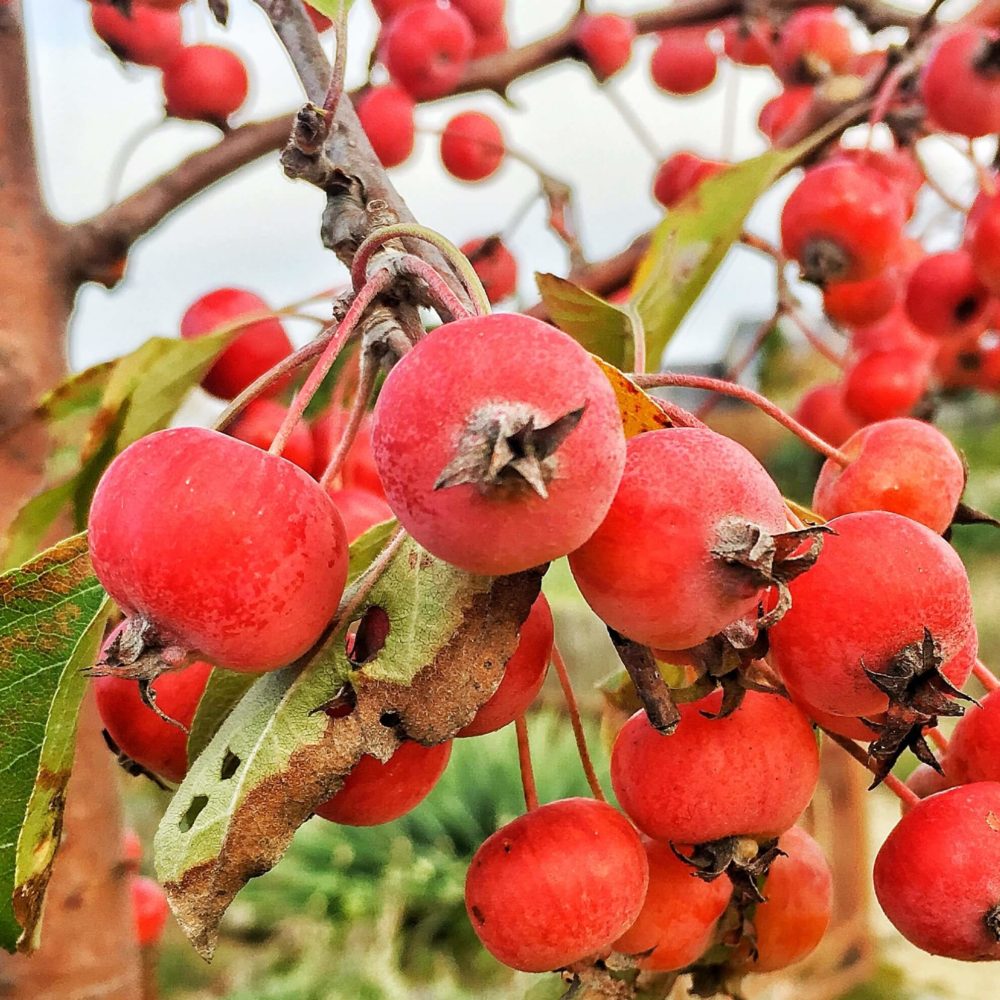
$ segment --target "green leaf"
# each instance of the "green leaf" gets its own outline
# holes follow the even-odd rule
[[[740,234],[747,215],[760,196],[779,178],[829,137],[833,129],[843,127],[843,121],[839,119],[795,146],[785,150],[773,150],[735,165],[706,180],[673,209],[653,231],[650,245],[636,271],[631,300],[645,327],[649,367],[655,369],[664,350],[686,314],[697,299]]]
[[[239,329],[228,327],[219,333],[191,340],[152,338],[130,355],[69,378],[42,400],[39,413],[56,432],[57,458],[51,467],[66,479],[49,478],[45,488],[23,506],[8,531],[2,568],[19,565],[37,550],[53,524],[66,510],[71,512],[77,529],[85,527],[88,509],[98,481],[112,459],[132,442],[167,425],[189,391],[194,387]]]
[[[504,665],[516,646],[518,629],[539,591],[539,571],[498,578],[471,576],[438,561],[407,538],[359,605],[354,621],[371,608],[381,608],[389,625],[384,645],[360,668],[348,660],[344,646],[348,623],[329,637],[308,661],[262,676],[231,712],[191,768],[164,815],[155,842],[156,866],[180,925],[204,957],[212,955],[221,916],[246,880],[270,869],[282,855],[296,830],[337,788],[363,753],[387,760],[404,736],[428,745],[451,738],[498,686]],[[321,709],[335,701],[353,709],[335,717]]]
[[[557,327],[571,336],[587,350],[621,369],[631,368],[633,352],[632,337],[632,324],[628,313],[591,292],[577,286],[566,279],[548,273],[535,273],[536,283],[548,314]]]
[[[341,9],[350,10],[354,0],[306,0],[306,3],[320,13],[335,21]]]
[[[77,535],[42,553],[36,560],[0,576],[0,778],[4,789],[0,805],[0,944],[7,949],[30,949],[36,944],[43,900],[59,838],[65,789],[73,761],[77,713],[87,682],[82,670],[95,660],[110,605],[89,564],[86,536]]]

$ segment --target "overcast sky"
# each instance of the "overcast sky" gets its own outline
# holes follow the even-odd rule
[[[71,338],[71,361],[76,368],[131,350],[151,334],[174,334],[185,309],[200,294],[223,285],[247,286],[277,307],[339,282],[345,272],[317,238],[323,195],[306,184],[287,181],[274,157],[266,157],[179,211],[131,253],[126,281],[112,293],[90,285],[82,291]],[[47,198],[58,217],[75,222],[108,205],[114,164],[131,134],[163,117],[158,71],[120,67],[91,31],[86,0],[25,0],[39,146]],[[661,217],[649,191],[655,163],[581,65],[563,64],[521,81],[511,91],[512,109],[490,94],[461,97],[418,109],[418,128],[438,130],[456,111],[475,107],[498,117],[512,146],[523,149],[576,189],[583,244],[591,260],[613,254]],[[631,65],[609,84],[641,117],[664,154],[687,147],[709,156],[749,157],[765,148],[755,126],[757,109],[778,88],[769,72],[736,69],[722,60],[717,81],[704,93],[684,99],[667,98],[649,82],[648,65],[655,38],[637,40]],[[434,136],[418,138],[417,154],[391,175],[419,220],[459,242],[500,229],[536,186],[530,170],[510,159],[488,182],[472,185],[453,181],[441,168]],[[294,75],[266,21],[251,0],[233,0],[229,29],[218,29],[199,0],[184,9],[186,40],[218,42],[239,52],[250,65],[251,95],[235,123],[272,115],[302,103]],[[769,264],[742,250],[727,262],[714,284],[689,317],[671,352],[679,359],[711,356],[738,320],[766,316],[773,307],[773,279]],[[190,152],[214,142],[218,133],[204,125],[170,121],[145,140],[128,162],[121,193],[137,188]],[[533,270],[566,271],[565,251],[544,227],[544,211],[539,203],[510,241],[521,264],[520,297],[533,302]],[[576,0],[508,0],[511,43],[526,42],[564,23]],[[367,1],[358,0],[350,16],[350,82],[362,80],[377,24]],[[750,224],[760,234],[774,238],[783,190],[778,188],[756,208]],[[659,4],[608,0],[600,9],[647,9]],[[724,136],[727,101],[734,128]],[[299,340],[309,329],[292,329]]]

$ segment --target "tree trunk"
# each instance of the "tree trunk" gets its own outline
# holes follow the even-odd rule
[[[65,336],[75,290],[68,276],[63,229],[49,216],[42,201],[36,166],[19,0],[0,6],[0,532],[7,527],[21,503],[39,484],[47,449],[45,427],[30,417],[39,395],[57,382],[65,370]],[[134,1000],[141,995],[139,962],[131,921],[130,902],[121,863],[121,827],[113,760],[101,741],[96,710],[90,697],[81,712],[76,764],[69,788],[63,840],[50,884],[42,928],[42,946],[33,956],[0,956],[0,996],[17,1000]]]

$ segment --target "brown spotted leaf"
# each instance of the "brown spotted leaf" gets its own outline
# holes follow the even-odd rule
[[[358,609],[354,620],[379,618],[389,626],[359,668],[352,664],[345,651],[346,627],[329,637],[307,662],[279,670],[259,679],[230,713],[192,767],[164,815],[155,842],[156,866],[180,925],[204,957],[212,956],[219,920],[239,890],[251,878],[269,870],[283,854],[296,830],[337,788],[363,753],[387,759],[405,737],[430,745],[449,738],[467,723],[500,682],[504,665],[516,646],[518,630],[539,590],[540,571],[496,578],[467,575],[430,556],[411,540],[406,540]],[[320,709],[332,703],[351,705],[354,710],[336,717]]]
[[[644,432],[671,426],[670,418],[653,398],[632,382],[627,376],[612,365],[595,355],[591,355],[612,385],[622,418],[625,437],[632,437]]]
[[[86,683],[82,670],[95,659],[108,612],[108,601],[90,566],[85,535],[77,535],[44,552],[33,561],[0,576],[0,780],[4,791],[0,799],[0,944],[7,949],[31,950],[37,943],[43,899],[60,835],[64,794],[73,761],[77,713]]]

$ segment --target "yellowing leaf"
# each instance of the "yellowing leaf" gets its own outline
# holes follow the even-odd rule
[[[670,419],[651,397],[636,385],[624,374],[612,365],[594,355],[594,361],[604,372],[613,387],[622,417],[623,425],[626,437],[632,437],[644,432],[671,426]]]

